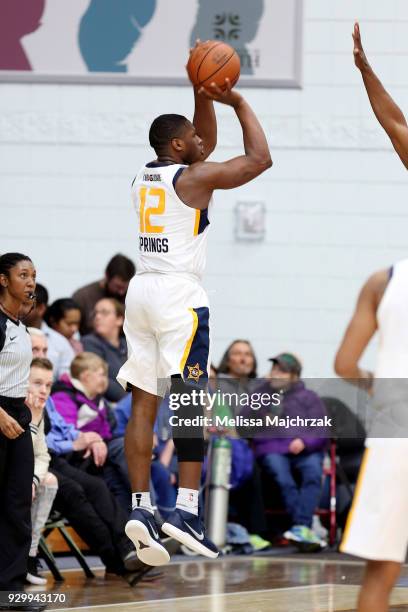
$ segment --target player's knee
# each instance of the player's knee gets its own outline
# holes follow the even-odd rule
[[[180,438],[174,437],[174,444],[177,451],[178,462],[203,462],[204,458],[204,438]]]

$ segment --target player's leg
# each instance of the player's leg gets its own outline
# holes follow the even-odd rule
[[[359,597],[358,612],[385,612],[388,608],[388,602],[391,591],[398,577],[401,566],[405,559],[408,540],[408,525],[406,519],[408,511],[408,492],[405,485],[408,478],[408,468],[404,461],[408,448],[407,440],[385,439],[370,440],[365,453],[360,471],[353,502],[340,548],[341,552],[367,558],[367,567]]]
[[[150,488],[150,474],[153,440],[153,429],[158,407],[158,402],[162,399],[141,389],[134,387],[132,389],[132,407],[131,416],[128,422],[125,434],[125,451],[132,491],[145,492],[149,492]],[[132,499],[132,503],[136,502],[136,499]]]
[[[179,487],[175,512],[170,515],[162,526],[162,530],[198,553],[214,559],[218,554],[218,549],[205,535],[204,528],[199,517],[198,501],[201,477],[202,463],[204,459],[204,435],[203,426],[200,420],[204,414],[204,393],[208,379],[209,357],[209,310],[206,304],[206,296],[202,289],[193,287],[193,295],[178,297],[178,302],[170,312],[159,340],[159,347],[162,370],[167,376],[171,375],[171,399],[181,398],[173,415],[178,419],[178,424],[173,424],[172,431],[178,458],[179,472]],[[197,424],[185,425],[183,419],[194,419]]]
[[[402,564],[391,561],[368,561],[366,568],[363,582],[358,601],[358,612],[388,612],[389,604],[390,594],[400,574]]]
[[[139,559],[149,565],[156,566],[166,564],[170,558],[167,551],[160,542],[157,526],[154,519],[154,510],[152,506],[150,495],[150,478],[154,423],[156,418],[159,398],[155,395],[136,387],[132,387],[132,410],[125,434],[125,449],[132,491],[132,512],[124,530],[135,546]]]

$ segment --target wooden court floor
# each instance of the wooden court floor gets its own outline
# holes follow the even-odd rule
[[[293,558],[252,556],[248,557],[229,557],[213,561],[195,560],[172,563],[166,567],[162,578],[150,583],[139,584],[132,588],[122,579],[114,577],[104,578],[101,569],[94,580],[87,579],[77,570],[64,572],[65,582],[58,584],[48,578],[47,593],[65,596],[65,603],[49,603],[48,611],[69,612],[112,612],[119,610],[134,612],[216,612],[331,612],[355,610],[355,603],[364,567],[360,562],[297,557]],[[392,600],[392,611],[408,611],[408,566],[405,566]]]

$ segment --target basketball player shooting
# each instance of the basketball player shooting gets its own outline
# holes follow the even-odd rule
[[[390,593],[397,580],[406,555],[408,542],[408,465],[406,459],[408,451],[407,431],[404,426],[407,400],[408,352],[408,260],[404,260],[387,269],[376,272],[367,280],[360,293],[354,314],[348,326],[336,357],[335,368],[337,374],[347,380],[365,388],[373,394],[373,401],[377,411],[376,421],[382,424],[374,437],[375,428],[366,442],[366,448],[353,501],[340,550],[367,559],[367,565],[358,602],[358,612],[386,612],[389,608]],[[386,91],[368,63],[361,41],[359,26],[355,24],[353,36],[355,64],[360,70],[375,115],[389,136],[394,147],[405,166],[408,167],[408,128],[403,114]],[[361,356],[378,329],[379,343],[375,375],[362,369],[359,364]],[[382,426],[390,423],[399,423],[393,438]]]
[[[149,141],[158,158],[142,166],[133,183],[132,195],[137,213],[139,229],[136,274],[129,286],[126,302],[125,330],[129,357],[117,376],[122,385],[132,389],[132,412],[126,432],[125,445],[132,490],[132,512],[125,531],[134,543],[140,559],[150,565],[161,565],[169,562],[169,555],[160,540],[149,493],[149,485],[153,432],[158,404],[170,384],[170,393],[191,398],[191,389],[202,389],[208,377],[209,359],[209,306],[207,296],[200,283],[204,268],[213,194],[215,189],[232,189],[249,182],[269,168],[272,163],[266,138],[258,119],[241,94],[231,88],[231,83],[227,78],[223,89],[210,82],[206,88],[194,87],[195,109],[193,122],[178,114],[168,114],[157,117],[150,126]],[[197,553],[212,558],[218,557],[218,549],[207,537],[198,515],[198,499],[204,448],[203,427],[191,427],[181,435],[173,434],[179,465],[179,486],[176,508],[161,527],[164,533],[173,537]],[[243,132],[244,154],[222,163],[204,161],[215,148],[217,130],[213,101],[232,107]],[[190,400],[187,406],[180,406],[176,413],[178,418],[203,416],[203,407]]]

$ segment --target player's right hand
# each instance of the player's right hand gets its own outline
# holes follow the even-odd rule
[[[234,90],[232,88],[230,80],[227,77],[225,80],[225,89],[222,89],[215,84],[216,83],[212,83],[207,87],[201,87],[198,91],[199,94],[205,96],[209,99],[237,108],[241,103],[244,100],[241,94]]]
[[[370,67],[362,45],[359,24],[355,22],[354,29],[352,36],[354,43],[354,49],[353,51],[355,64],[360,71],[362,71]]]

